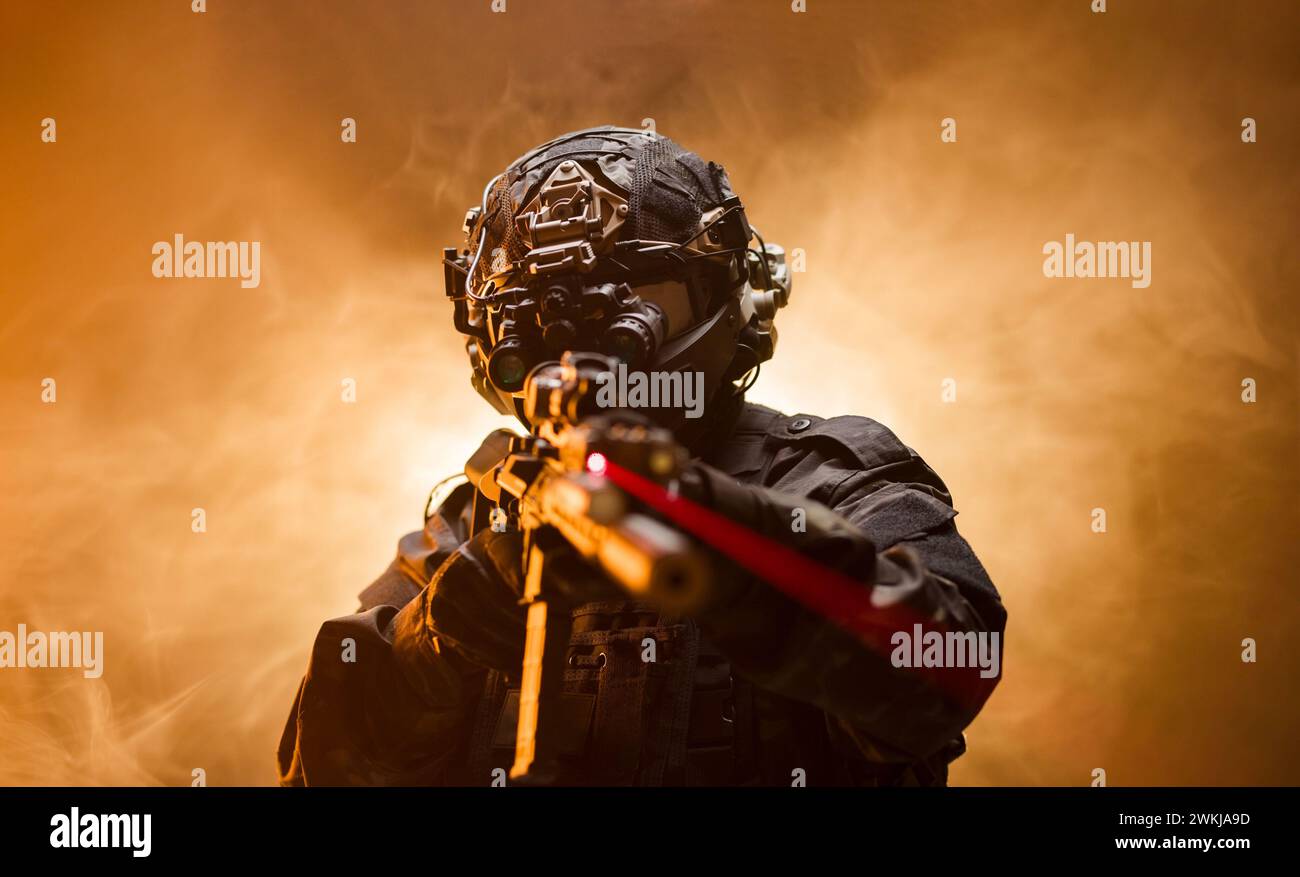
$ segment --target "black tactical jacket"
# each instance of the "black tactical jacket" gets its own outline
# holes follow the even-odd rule
[[[820,785],[945,784],[948,763],[965,749],[962,733],[997,680],[973,703],[960,703],[757,579],[745,597],[707,619],[661,617],[651,605],[630,601],[587,604],[575,610],[564,706],[571,783],[669,785]],[[487,785],[501,781],[512,764],[519,675],[478,667],[450,648],[429,621],[426,603],[440,572],[466,540],[474,489],[464,483],[427,519],[425,529],[400,539],[397,559],[363,594],[359,613],[324,623],[286,726],[277,756],[281,784]],[[1003,633],[1006,615],[992,582],[955,525],[950,495],[940,478],[887,428],[865,417],[786,416],[761,406],[745,403],[725,437],[701,454],[702,462],[737,481],[828,508],[871,540],[878,555],[873,577],[905,592],[909,605],[960,630]],[[341,660],[344,638],[355,641],[356,661]],[[646,645],[653,642],[654,661],[645,660]],[[789,527],[775,514],[770,527]]]

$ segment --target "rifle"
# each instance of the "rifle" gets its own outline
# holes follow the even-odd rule
[[[673,485],[688,457],[669,432],[632,413],[601,410],[595,400],[600,374],[611,374],[617,362],[600,354],[566,353],[561,362],[539,365],[526,382],[524,408],[534,433],[526,437],[499,430],[484,457],[471,460],[466,471],[487,500],[496,503],[490,519],[494,528],[518,527],[522,531],[527,622],[512,780],[529,785],[555,782],[559,772],[555,717],[562,689],[574,606],[623,594],[655,601],[669,612],[687,612],[703,598],[709,570],[703,553],[686,535],[633,508],[627,495],[603,476],[611,463],[665,486]],[[601,569],[603,578],[564,569],[585,562]]]

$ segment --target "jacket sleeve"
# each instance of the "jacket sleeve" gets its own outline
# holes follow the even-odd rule
[[[428,521],[423,532],[410,533],[399,542],[398,555],[385,573],[363,592],[359,612],[327,622],[320,628],[278,749],[278,772],[281,785],[425,785],[445,783],[467,742],[473,711],[483,687],[486,671],[450,650],[429,624],[427,606],[432,589],[428,585],[455,555],[461,540],[455,514],[466,495],[455,493]]]
[[[897,605],[953,631],[996,635],[999,650],[1007,617],[994,586],[969,545],[956,530],[948,489],[931,469],[881,425],[864,418],[837,418],[823,422],[778,450],[761,484],[746,484],[701,464],[695,464],[704,500],[725,515],[858,582],[873,603]],[[892,664],[889,653],[820,616],[762,579],[733,566],[721,600],[700,615],[701,626],[749,680],[777,694],[818,706],[830,716],[832,738],[876,761],[908,761],[928,757],[951,743],[973,719],[1000,677],[1000,670],[960,697],[936,685],[932,677]],[[797,515],[804,526],[790,526]]]

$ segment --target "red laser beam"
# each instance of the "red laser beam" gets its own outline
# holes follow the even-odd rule
[[[604,458],[602,474],[624,491],[759,578],[773,586],[818,615],[844,629],[887,660],[894,647],[890,641],[895,632],[904,631],[911,637],[919,624],[923,633],[932,631],[945,635],[947,627],[903,605],[879,606],[872,604],[870,586],[818,563],[791,548],[774,541]],[[914,667],[909,669],[922,675],[960,703],[980,704],[997,680],[981,678],[978,667]]]

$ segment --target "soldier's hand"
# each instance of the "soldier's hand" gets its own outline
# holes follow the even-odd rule
[[[489,528],[481,531],[449,557],[434,575],[428,587],[428,623],[441,639],[462,657],[476,664],[517,675],[522,665],[526,610],[520,603],[523,591],[522,535],[517,529],[498,533]]]

